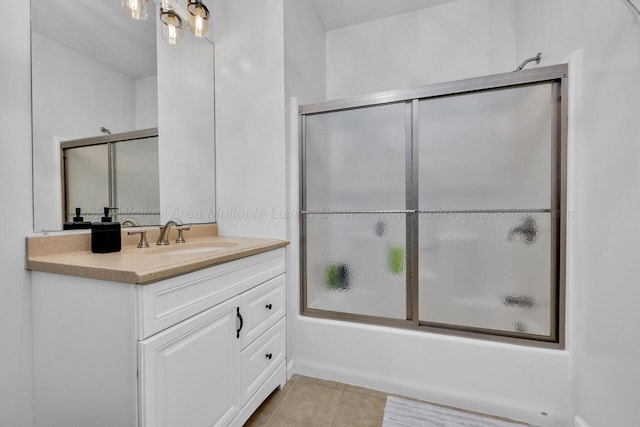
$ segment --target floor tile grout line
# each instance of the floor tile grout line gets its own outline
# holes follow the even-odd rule
[[[343,400],[344,396],[344,390],[340,390],[341,392],[340,398],[337,405],[332,418],[331,423],[331,427],[334,427],[335,422],[338,412]]]
[[[299,377],[292,381],[293,382],[289,390],[283,397],[275,408],[272,414],[267,414],[269,415],[269,419],[265,425],[265,427],[269,427],[273,418],[276,414],[278,410],[292,391],[294,386],[298,383]],[[314,382],[309,382],[309,384],[313,384],[331,390],[340,391],[340,398],[337,406],[332,418],[331,423],[332,427],[344,394],[345,389],[340,389],[333,387]]]
[[[296,384],[297,383],[297,379],[292,381],[291,387],[289,387],[289,390],[285,393],[283,397],[280,401],[275,407],[273,413],[269,414],[269,419],[265,425],[265,427],[266,427],[270,424],[272,419],[280,407],[291,392],[293,388]],[[285,388],[281,386],[280,391],[281,391]]]

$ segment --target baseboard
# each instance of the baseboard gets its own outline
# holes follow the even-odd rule
[[[589,427],[589,425],[578,415],[577,414],[574,418],[574,427]]]
[[[287,381],[296,373],[295,370],[295,362],[294,360],[290,360],[287,365]]]

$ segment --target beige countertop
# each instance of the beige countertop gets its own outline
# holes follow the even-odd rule
[[[135,228],[124,228],[122,234],[122,251],[105,254],[93,254],[90,249],[90,233],[86,231],[27,236],[26,269],[31,270],[135,284],[147,284],[204,268],[286,246],[288,242],[284,240],[257,238],[219,236],[216,224],[207,225],[194,225],[191,230],[185,233],[186,244],[176,244],[177,231],[171,230],[169,241],[171,245],[160,247],[155,244],[159,231],[155,228],[148,230],[148,238],[151,248],[137,249],[138,236],[128,236],[127,231]]]

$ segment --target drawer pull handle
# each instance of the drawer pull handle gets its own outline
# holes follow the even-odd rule
[[[272,353],[268,353],[267,355],[266,353],[266,358],[270,360],[272,359]]]
[[[238,329],[237,330],[237,338],[240,338],[240,331],[242,330],[243,326],[243,319],[241,313],[240,315],[240,310],[238,306],[237,311],[237,318],[239,319],[240,323],[240,325]]]
[[[269,310],[273,309],[272,308],[272,304],[267,304],[265,307]]]

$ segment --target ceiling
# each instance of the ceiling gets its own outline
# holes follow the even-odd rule
[[[323,23],[326,31],[344,27],[399,14],[410,12],[428,7],[450,2],[455,0],[312,0]]]
[[[122,11],[121,0],[31,0],[32,8],[31,15],[32,29],[76,51],[116,70],[133,79],[144,77],[156,74],[156,43],[155,24],[157,20],[154,15],[153,8],[149,9],[149,19],[142,21],[134,21]]]
[[[156,59],[155,20],[153,9],[149,10],[149,18],[144,21],[136,21],[125,15],[121,8],[121,0],[32,0],[32,29],[76,51],[116,70],[131,78],[135,79],[156,74]],[[327,31],[454,1],[455,0],[312,0]]]

